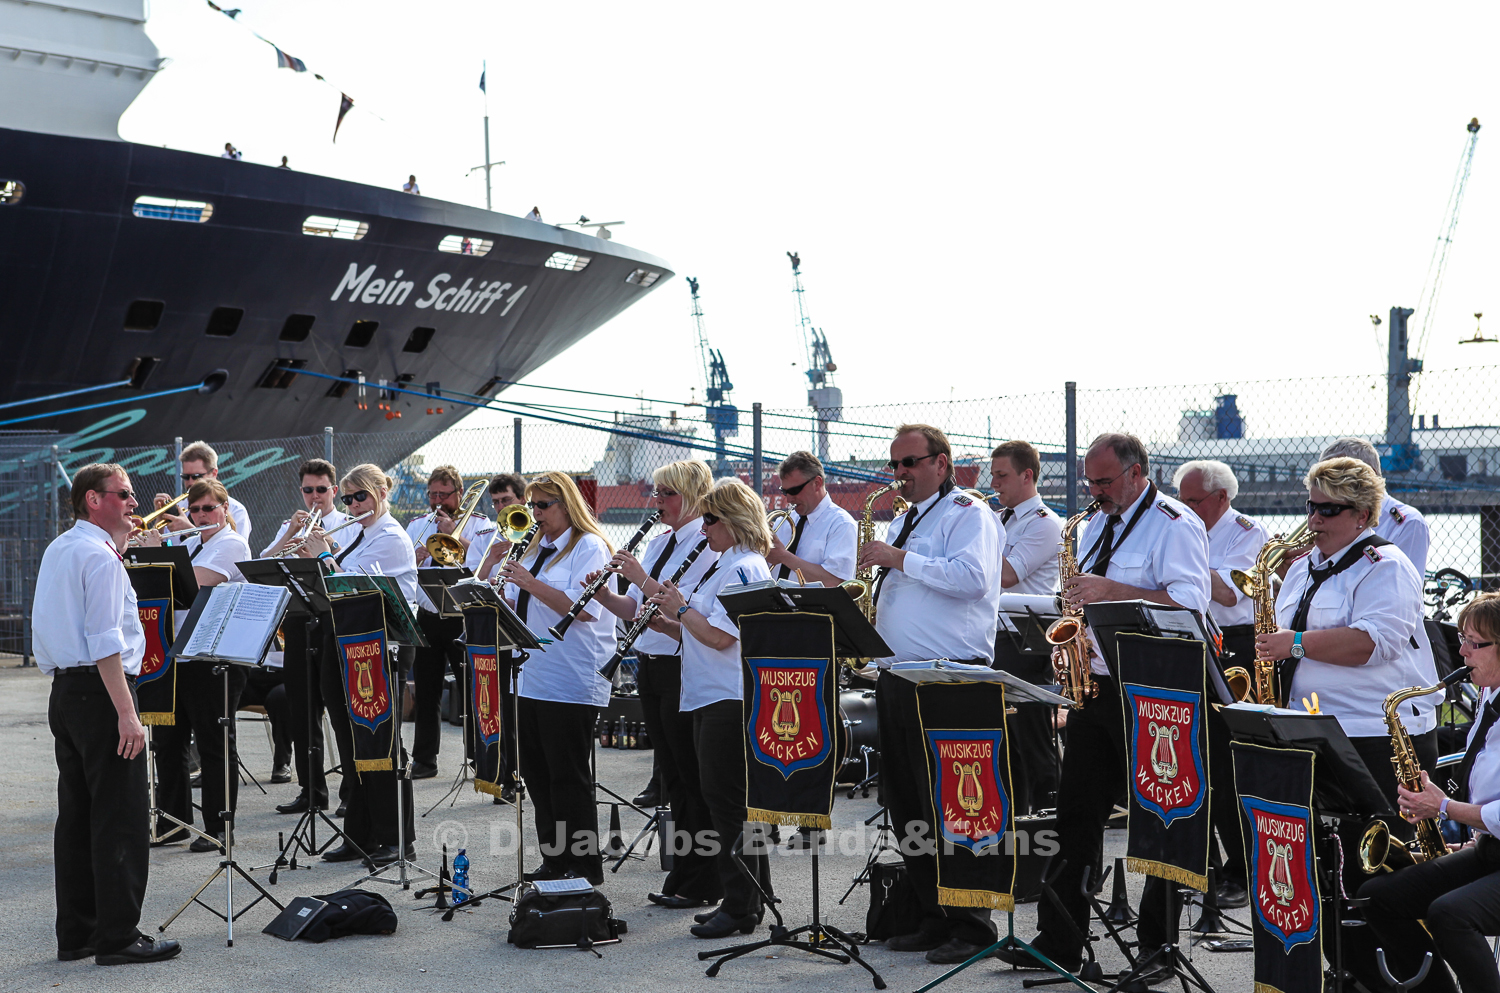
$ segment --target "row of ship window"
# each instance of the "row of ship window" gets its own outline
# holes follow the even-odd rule
[[[159,325],[165,309],[164,302],[153,300],[134,300],[127,306],[124,321],[124,330],[145,332],[154,331]],[[238,330],[245,312],[242,308],[218,307],[211,313],[204,332],[207,336],[232,337]],[[307,339],[315,322],[314,315],[294,314],[287,317],[277,339],[284,342],[301,342]],[[344,347],[363,348],[371,344],[381,322],[361,319],[354,321],[344,341]],[[430,327],[416,327],[411,332],[402,350],[410,353],[421,353],[427,348],[435,334],[435,329]]]

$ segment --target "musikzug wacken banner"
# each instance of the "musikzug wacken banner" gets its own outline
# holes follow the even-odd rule
[[[743,614],[739,619],[746,723],[747,777],[747,820],[829,830],[838,762],[836,751],[837,684],[833,617],[805,612]]]
[[[392,678],[386,635],[383,594],[377,592],[335,596],[331,601],[336,663],[341,674],[346,706],[353,737],[355,772],[392,771],[396,722],[393,709]]]
[[[170,563],[127,565],[127,572],[137,599],[138,613],[145,637],[145,649],[136,686],[140,721],[144,725],[175,726],[176,680],[175,657],[171,648],[175,635],[173,567]]]
[[[1321,937],[1321,899],[1314,861],[1315,847],[1313,801],[1315,753],[1309,750],[1273,747],[1235,741],[1230,746],[1240,807],[1241,825],[1248,857],[1254,955],[1254,993],[1322,993],[1325,981]]]
[[[1130,782],[1128,794],[1127,869],[1178,882],[1206,892],[1211,831],[1210,792],[1206,774],[1209,764],[1206,701],[1206,645],[1200,641],[1123,632],[1117,639],[1119,671]]]
[[[928,777],[930,813],[935,832],[938,889],[937,902],[941,905],[1014,911],[1015,845],[1006,839],[1014,830],[1010,766],[1006,734],[1006,701],[1002,682],[921,683],[915,689]]]
[[[468,702],[475,763],[474,790],[498,797],[503,789],[500,784],[502,728],[509,715],[503,713],[500,679],[509,677],[500,667],[498,607],[483,603],[463,607],[465,652],[468,671]]]

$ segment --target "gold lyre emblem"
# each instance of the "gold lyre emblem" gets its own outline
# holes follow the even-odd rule
[[[373,700],[374,692],[372,671],[373,659],[354,661],[356,672],[356,690],[361,702],[368,704]]]
[[[774,705],[770,720],[772,731],[783,741],[792,741],[800,732],[800,713],[801,689],[784,691],[773,687],[769,692],[769,697]],[[785,712],[790,717],[783,717]]]
[[[1268,839],[1266,845],[1271,861],[1268,872],[1269,886],[1273,895],[1279,904],[1284,907],[1289,906],[1295,894],[1295,890],[1290,869],[1290,861],[1292,853],[1292,845],[1278,845],[1274,839]]]
[[[1148,733],[1154,738],[1150,756],[1152,770],[1162,783],[1169,784],[1176,778],[1179,768],[1178,757],[1173,744],[1179,739],[1180,729],[1177,725],[1158,724],[1153,721],[1148,726]]]
[[[959,762],[953,763],[953,773],[959,778],[955,790],[957,800],[961,808],[971,817],[976,816],[983,807],[984,797],[984,790],[979,780],[980,762],[976,761],[971,764]]]
[[[477,681],[476,705],[481,720],[488,720],[492,715],[492,703],[490,697],[490,685],[488,679],[481,677]]]

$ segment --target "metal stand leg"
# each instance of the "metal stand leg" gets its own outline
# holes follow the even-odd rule
[[[408,871],[420,873],[434,880],[441,879],[438,874],[424,868],[406,857],[408,840],[405,836],[403,782],[409,782],[410,766],[409,761],[395,770],[397,835],[397,858],[386,865],[374,869],[355,883],[370,881],[398,885],[404,890],[410,889],[412,880],[408,875]],[[402,737],[402,722],[398,719],[393,724],[395,762],[399,763],[404,751],[404,743]],[[397,872],[397,879],[383,878],[385,873],[393,869]],[[404,682],[404,677],[398,669],[396,678]],[[395,716],[399,718],[399,705]]]

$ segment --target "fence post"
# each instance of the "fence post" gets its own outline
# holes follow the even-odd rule
[[[1071,517],[1077,513],[1078,503],[1076,382],[1069,381],[1065,383],[1066,415],[1066,505],[1067,517]]]
[[[324,433],[324,460],[334,465],[334,430],[332,426],[325,426]]]
[[[763,495],[763,460],[762,437],[762,406],[761,402],[754,402],[752,409],[752,431],[753,445],[752,468],[752,486],[757,495]]]
[[[183,446],[183,441],[181,436],[177,436],[174,440],[175,458],[178,468],[179,475],[181,472]]]
[[[522,471],[522,418],[516,417],[513,422],[514,438],[513,472],[519,475]]]

